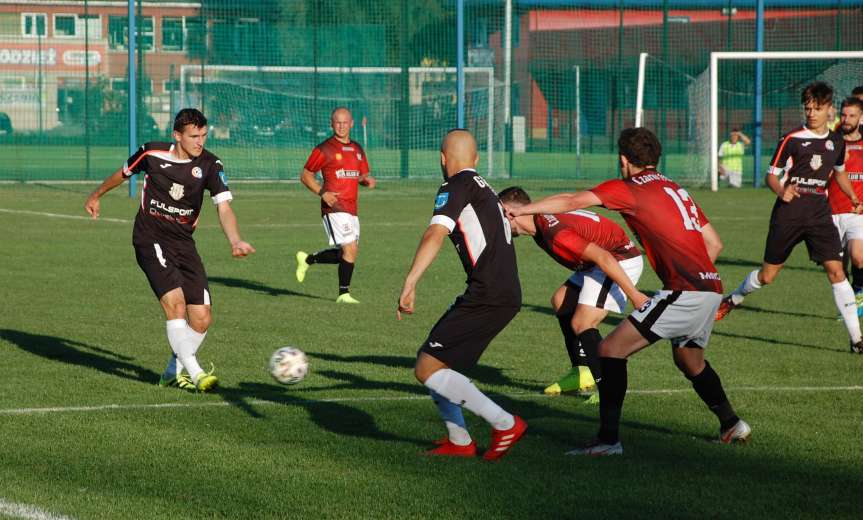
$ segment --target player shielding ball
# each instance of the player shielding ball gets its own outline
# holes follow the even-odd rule
[[[455,129],[446,134],[441,145],[441,164],[444,180],[436,196],[433,217],[420,242],[399,298],[397,316],[414,313],[416,285],[437,255],[447,234],[456,249],[468,278],[466,291],[460,295],[434,326],[419,350],[415,366],[415,377],[428,388],[447,429],[447,439],[430,451],[429,455],[474,457],[478,448],[466,428],[461,405],[484,419],[492,426],[492,441],[483,456],[485,460],[495,460],[505,455],[526,431],[527,422],[507,412],[481,392],[461,371],[474,367],[488,345],[518,313],[521,303],[521,292],[510,226],[496,193],[475,170],[478,160],[476,140],[467,130]]]
[[[551,303],[560,325],[572,368],[565,376],[545,389],[544,393],[552,395],[579,390],[585,392],[593,389],[595,380],[600,379],[598,349],[602,338],[597,327],[609,312],[622,313],[628,296],[639,306],[648,299],[635,288],[643,269],[643,261],[639,250],[626,235],[621,227],[609,219],[590,211],[578,210],[566,213],[519,216],[511,219],[513,235],[531,235],[536,244],[557,262],[573,272],[552,296]],[[528,194],[520,187],[509,187],[498,194],[506,211],[529,204],[531,200]]]
[[[863,350],[863,338],[858,317],[854,292],[845,275],[842,263],[842,244],[832,218],[831,208],[827,196],[827,186],[832,173],[836,185],[849,199],[853,213],[859,213],[863,207],[848,179],[845,169],[845,142],[841,136],[828,128],[828,109],[832,106],[833,90],[827,83],[814,82],[802,91],[801,102],[805,110],[806,124],[784,135],[781,139],[773,156],[766,183],[778,195],[771,214],[762,267],[751,272],[733,293],[724,298],[717,314],[716,320],[722,319],[742,302],[747,295],[772,282],[777,276],[795,247],[801,242],[805,242],[811,260],[822,265],[831,284],[835,304],[844,322],[850,338],[851,350],[855,352]]]
[[[629,227],[638,238],[653,268],[663,284],[663,288],[616,327],[599,345],[601,379],[598,383],[600,398],[600,428],[596,439],[585,448],[567,453],[597,456],[621,454],[623,450],[619,438],[619,426],[627,385],[627,358],[647,346],[661,339],[671,339],[675,364],[691,382],[697,394],[720,421],[720,442],[746,441],[752,432],[750,426],[738,417],[727,398],[718,375],[703,356],[713,328],[714,316],[722,297],[720,276],[713,263],[723,246],[719,236],[688,192],[656,170],[662,148],[655,134],[644,128],[630,128],[622,131],[617,143],[622,180],[609,180],[587,191],[555,195],[537,202],[511,210],[512,217],[530,214],[554,214],[597,206],[620,212]]]
[[[836,181],[835,177],[831,177],[828,187],[828,198],[831,208],[833,221],[838,231],[842,245],[850,257],[854,277],[851,284],[855,294],[858,316],[863,312],[863,279],[860,274],[863,269],[863,215],[855,213],[851,201],[841,190]],[[840,109],[840,127],[845,144],[845,168],[848,179],[858,199],[863,199],[863,135],[860,130],[861,115],[863,115],[863,101],[854,97],[844,99]],[[857,353],[863,353],[863,349],[855,349],[851,348]]]
[[[140,205],[135,221],[132,240],[137,259],[164,311],[168,340],[173,353],[158,385],[209,391],[219,384],[216,376],[203,370],[197,359],[197,353],[211,324],[211,300],[206,272],[197,251],[192,236],[199,218],[205,188],[216,206],[220,223],[234,257],[243,257],[255,252],[254,248],[240,237],[237,220],[230,203],[233,197],[228,187],[221,160],[204,148],[207,137],[207,120],[199,110],[187,108],[177,113],[173,128],[174,143],[148,142],[129,158],[124,166],[108,177],[86,200],[85,209],[95,220],[100,214],[100,197],[136,173],[145,173]]]
[[[377,181],[371,176],[365,150],[349,136],[354,123],[351,111],[344,107],[338,107],[331,112],[332,136],[315,147],[308,158],[301,173],[301,182],[311,191],[321,198],[321,212],[324,229],[331,247],[310,255],[302,251],[296,253],[296,279],[302,283],[310,266],[314,264],[338,264],[339,294],[335,302],[356,304],[360,302],[350,295],[350,285],[358,252],[358,242],[360,234],[360,225],[358,215],[358,184],[373,189]],[[319,184],[314,176],[321,171],[324,185]]]

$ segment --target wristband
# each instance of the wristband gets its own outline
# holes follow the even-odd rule
[[[319,197],[323,197],[322,196],[325,192],[325,191],[324,187],[321,187],[318,191],[318,193],[317,193]]]

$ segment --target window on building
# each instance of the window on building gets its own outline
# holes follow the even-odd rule
[[[22,36],[29,37],[46,36],[47,15],[42,13],[23,13],[21,18]]]
[[[100,15],[77,15],[76,24],[76,30],[78,37],[82,38],[86,35],[90,40],[101,39],[102,37],[102,27]]]
[[[181,17],[162,17],[162,46],[163,50],[172,51],[180,51],[184,50],[184,19]]]
[[[109,45],[111,49],[116,50],[124,49],[128,48],[129,38],[128,17],[122,16],[109,16]],[[142,17],[136,19],[140,30],[139,37],[137,41],[141,48],[146,51],[151,51],[154,47],[154,17]]]
[[[207,31],[205,19],[202,17],[185,17],[185,45],[189,54],[195,56],[204,56],[206,48],[206,33]]]
[[[76,16],[73,14],[56,14],[54,17],[54,37],[76,37]]]

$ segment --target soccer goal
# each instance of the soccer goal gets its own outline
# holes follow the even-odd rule
[[[637,87],[635,119],[636,126],[645,126],[672,134],[676,139],[662,145],[676,159],[668,171],[673,176],[680,175],[687,184],[709,186],[714,191],[719,189],[718,149],[720,143],[732,128],[739,128],[754,139],[756,122],[753,117],[755,98],[755,64],[758,59],[763,62],[762,111],[761,123],[763,143],[761,163],[771,153],[773,145],[782,134],[802,123],[800,93],[807,84],[819,80],[827,82],[834,87],[836,106],[856,86],[863,83],[863,51],[787,52],[712,52],[707,69],[671,65],[654,56],[644,53],[640,54]],[[750,153],[744,165],[744,177],[753,178],[757,173]]]
[[[401,171],[400,153],[407,149],[411,159],[410,176],[438,175],[436,152],[443,134],[456,124],[456,67],[409,67],[405,78],[401,67],[320,67],[296,66],[183,65],[180,72],[180,102],[185,106],[203,106],[213,125],[211,137],[235,144],[252,145],[258,158],[282,149],[295,147],[298,154],[330,135],[329,114],[334,107],[342,105],[352,109],[355,122],[351,137],[372,153],[373,169],[378,176],[398,176],[408,174]],[[465,67],[465,124],[478,139],[485,176],[495,175],[495,151],[501,144],[503,130],[495,127],[503,121],[496,114],[496,84],[493,67]],[[406,95],[408,104],[402,102]]]

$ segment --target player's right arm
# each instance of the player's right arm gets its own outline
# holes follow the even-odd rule
[[[786,173],[789,164],[789,160],[793,154],[791,143],[791,138],[792,132],[782,137],[772,158],[768,172],[766,183],[771,190],[782,200],[787,203],[800,196],[796,188],[795,184],[789,183],[783,186],[779,179]]]
[[[787,203],[800,196],[796,188],[796,184],[790,183],[783,186],[776,174],[768,174],[766,181],[767,186],[783,201]]]
[[[546,214],[563,213],[593,206],[599,206],[603,204],[598,197],[590,191],[581,191],[583,192],[565,193],[557,194],[526,205],[509,209],[509,214],[513,217],[524,215],[539,214]]]
[[[423,275],[436,257],[442,245],[445,238],[451,231],[443,224],[432,223],[426,230],[417,249],[410,269],[405,279],[399,299],[397,311],[397,319],[401,320],[401,313],[412,314],[414,310],[415,292],[416,286]]]
[[[100,197],[111,190],[123,183],[126,178],[124,174],[124,168],[120,168],[109,176],[101,183],[99,187],[90,194],[85,202],[84,207],[88,214],[94,219],[98,218],[100,214]]]
[[[322,199],[328,206],[332,207],[338,201],[338,192],[333,192],[325,191],[324,187],[318,183],[315,174],[323,168],[327,160],[325,154],[317,145],[312,151],[305,164],[301,172],[300,179],[303,185]]]

